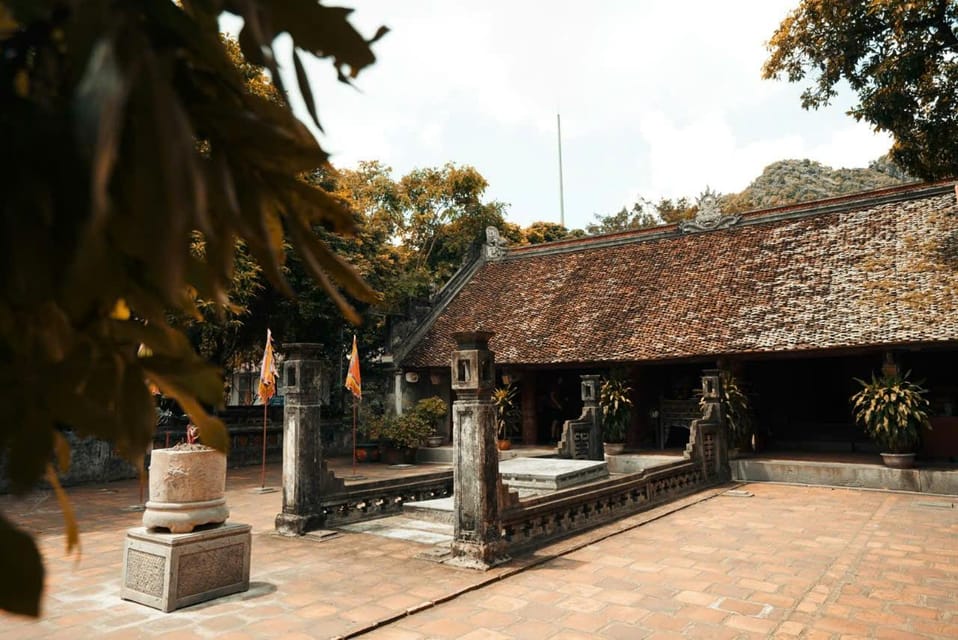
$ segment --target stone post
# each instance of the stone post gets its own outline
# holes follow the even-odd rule
[[[275,517],[275,525],[278,532],[284,535],[299,535],[323,525],[322,508],[320,502],[324,477],[320,428],[320,390],[321,380],[320,345],[316,343],[289,343],[284,345],[283,373],[285,385],[285,401],[283,439],[283,511]]]
[[[592,424],[589,433],[589,460],[604,460],[602,424],[602,416],[598,405],[601,376],[593,374],[582,374],[580,378],[581,399],[583,403],[582,417],[580,419],[591,419]]]
[[[576,420],[569,420],[564,423],[561,439],[557,447],[557,457],[564,458],[591,460],[604,460],[603,443],[601,425],[601,416],[598,404],[598,400],[601,376],[592,374],[582,374],[581,377],[580,390],[583,407],[580,417]]]
[[[500,535],[498,451],[496,444],[495,410],[490,396],[495,383],[494,354],[487,348],[492,332],[454,332],[457,348],[453,354],[451,366],[452,388],[458,398],[453,402],[454,482],[454,538],[450,563],[473,568],[486,569],[507,559]]]
[[[690,429],[690,438],[684,454],[686,458],[700,463],[705,477],[710,479],[727,480],[730,476],[728,457],[728,437],[726,420],[721,402],[722,392],[722,383],[720,371],[716,369],[703,370],[702,379],[702,417],[691,422]]]

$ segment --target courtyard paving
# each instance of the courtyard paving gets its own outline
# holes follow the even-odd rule
[[[958,497],[762,484],[724,487],[573,537],[483,574],[452,568],[420,558],[433,548],[428,542],[345,531],[328,537],[282,538],[273,534],[273,519],[281,505],[281,493],[257,493],[259,468],[229,471],[228,490],[232,521],[253,525],[251,591],[166,614],[119,599],[122,543],[125,530],[138,524],[140,513],[126,509],[140,500],[136,481],[70,489],[82,525],[82,558],[65,557],[61,519],[53,497],[43,491],[20,500],[0,495],[0,510],[37,535],[46,559],[48,579],[43,618],[37,622],[0,613],[0,638],[221,638],[228,639],[361,637],[387,639],[462,638],[807,638],[811,639],[896,638],[958,638]],[[432,466],[396,470],[381,465],[362,465],[358,471],[369,478],[436,469]],[[277,487],[280,469],[269,467],[266,485]]]

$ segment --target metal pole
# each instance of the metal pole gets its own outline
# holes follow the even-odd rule
[[[266,452],[267,423],[268,415],[268,400],[264,401],[263,424],[262,447],[261,476],[261,488],[265,488],[265,474]]]
[[[562,149],[561,142],[561,116],[557,112],[558,155],[559,177],[560,212],[560,224],[565,228],[564,217],[564,197],[563,174]]]
[[[357,460],[356,449],[357,415],[357,398],[353,395],[353,445],[352,468],[352,475],[356,477],[356,464]]]

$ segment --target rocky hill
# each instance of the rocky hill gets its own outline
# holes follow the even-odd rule
[[[913,180],[884,157],[871,163],[868,168],[834,169],[812,160],[782,160],[767,166],[762,173],[744,190],[737,194],[727,194],[720,199],[721,210],[728,212],[740,212],[808,201],[861,191],[901,185]]]

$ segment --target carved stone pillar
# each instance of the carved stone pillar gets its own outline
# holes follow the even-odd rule
[[[580,375],[581,382],[580,387],[581,399],[583,403],[582,413],[578,419],[566,421],[563,426],[562,436],[557,447],[557,455],[561,458],[567,458],[589,460],[604,460],[603,441],[601,426],[601,417],[598,405],[598,400],[601,376],[590,374]]]
[[[726,420],[721,402],[722,386],[720,370],[714,369],[702,371],[702,417],[692,421],[690,428],[690,438],[684,454],[686,458],[700,463],[705,477],[711,479],[726,480],[731,476],[728,460],[728,437]]]
[[[275,517],[275,525],[278,532],[284,535],[301,535],[309,530],[321,527],[323,523],[321,500],[326,473],[322,457],[322,444],[320,430],[321,345],[314,343],[293,343],[284,345],[283,373],[285,385],[285,399],[283,441],[283,511]]]
[[[490,397],[495,383],[494,355],[488,348],[488,342],[493,333],[476,331],[452,334],[458,345],[451,362],[452,388],[458,396],[453,404],[454,458],[454,537],[451,563],[463,566],[485,569],[505,560],[504,547],[500,537],[498,450],[496,444],[495,409]]]

